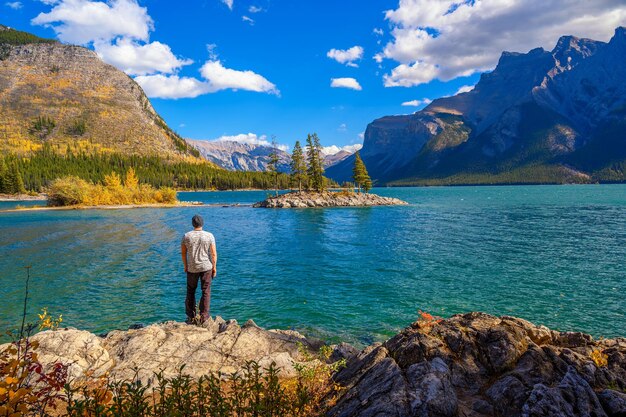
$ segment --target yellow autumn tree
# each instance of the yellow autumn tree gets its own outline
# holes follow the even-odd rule
[[[111,172],[111,174],[105,175],[104,180],[104,184],[106,187],[115,188],[119,187],[122,185],[120,176],[115,172]]]
[[[124,183],[125,187],[133,189],[137,188],[139,184],[139,180],[134,170],[131,166],[126,173],[126,175]]]

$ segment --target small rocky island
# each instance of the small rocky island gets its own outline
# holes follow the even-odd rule
[[[369,193],[356,193],[348,191],[340,191],[336,192],[326,191],[320,192],[293,192],[269,197],[265,200],[254,204],[253,207],[258,208],[296,208],[319,207],[349,207],[372,206],[405,205],[409,204],[397,198],[385,197]]]

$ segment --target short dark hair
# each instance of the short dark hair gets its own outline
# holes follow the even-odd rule
[[[192,219],[192,224],[194,228],[202,227],[204,225],[204,221],[202,217],[199,215],[194,215]]]

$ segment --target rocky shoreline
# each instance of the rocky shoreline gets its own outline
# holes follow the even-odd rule
[[[342,388],[338,400],[326,415],[330,417],[373,416],[476,417],[489,416],[526,417],[553,416],[626,417],[626,338],[596,340],[583,333],[554,331],[515,317],[497,317],[481,313],[467,313],[444,320],[420,319],[384,343],[376,343],[360,351],[344,343],[334,347],[331,360],[346,359],[347,366],[335,374],[334,379]],[[171,322],[125,331],[114,331],[101,337],[85,331],[70,329],[43,332],[32,337],[39,342],[38,352],[41,363],[49,364],[59,361],[70,364],[70,375],[79,378],[87,374],[95,377],[106,374],[117,379],[130,379],[138,367],[140,379],[148,383],[156,371],[163,370],[166,376],[174,376],[185,363],[185,373],[195,377],[214,371],[229,373],[236,371],[251,359],[267,367],[273,360],[281,369],[282,376],[288,378],[295,375],[294,365],[310,359],[303,355],[300,345],[310,352],[317,352],[324,343],[308,339],[295,331],[263,330],[250,321],[240,327],[235,320],[225,321],[218,317],[200,327]]]
[[[30,338],[39,344],[37,352],[39,360],[44,366],[59,362],[69,365],[68,373],[71,381],[81,381],[87,374],[91,378],[97,378],[106,374],[114,379],[124,380],[133,378],[135,368],[142,383],[150,385],[156,372],[163,371],[164,377],[172,377],[178,374],[181,366],[185,364],[185,374],[197,378],[212,372],[231,374],[242,369],[247,361],[254,361],[267,368],[273,361],[281,370],[281,375],[286,378],[294,377],[296,372],[293,364],[304,364],[306,360],[298,345],[310,352],[315,352],[322,346],[322,342],[306,338],[297,332],[286,330],[264,330],[250,320],[240,327],[236,320],[225,320],[218,316],[200,325],[190,325],[173,321],[134,328],[124,331],[116,330],[99,336],[87,331],[71,328],[43,331]],[[4,350],[8,345],[1,345],[0,352]]]
[[[407,205],[408,203],[396,198],[384,197],[369,193],[357,193],[346,191],[333,192],[327,191],[325,192],[293,192],[269,197],[265,200],[254,204],[253,207],[258,208],[296,208],[319,207],[351,207],[374,206]]]
[[[575,332],[557,332],[515,317],[496,317],[481,313],[469,313],[438,322],[418,321],[384,343],[370,346],[348,361],[348,366],[334,377],[347,390],[329,413],[331,417],[364,416],[461,416],[474,417],[489,416],[526,417],[555,416],[626,417],[626,338],[593,340],[592,336]]]

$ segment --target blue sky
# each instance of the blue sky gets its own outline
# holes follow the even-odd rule
[[[317,132],[325,146],[362,143],[361,135],[370,121],[386,115],[411,113],[424,107],[424,101],[455,93],[464,86],[474,86],[482,72],[493,69],[502,50],[525,52],[539,45],[551,50],[560,35],[569,34],[603,40],[609,39],[615,27],[626,24],[626,7],[622,1],[603,0],[596,2],[569,0],[565,8],[562,1],[538,0],[480,0],[462,2],[443,0],[316,0],[198,0],[187,2],[155,0],[110,0],[106,2],[86,0],[23,0],[4,2],[0,7],[0,23],[48,37],[93,48],[104,59],[135,77],[151,97],[153,105],[173,129],[188,138],[207,139],[238,135],[255,141],[274,134],[279,142],[290,146],[310,132]]]

